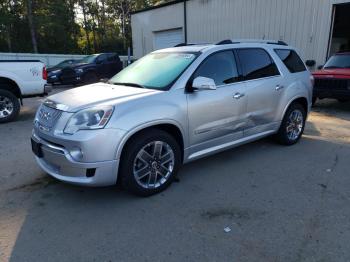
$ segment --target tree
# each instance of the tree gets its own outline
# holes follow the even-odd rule
[[[30,30],[32,45],[33,45],[33,49],[34,53],[38,53],[38,47],[36,38],[36,34],[35,25],[33,19],[32,6],[33,8],[32,0],[27,0],[27,16]]]
[[[56,53],[80,53],[89,54],[92,52],[111,52],[126,53],[127,47],[131,45],[131,12],[166,2],[171,0],[0,0],[0,52],[29,52]]]

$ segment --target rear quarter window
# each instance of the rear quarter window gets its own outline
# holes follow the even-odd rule
[[[294,50],[282,49],[275,49],[276,54],[277,54],[288,69],[291,73],[296,73],[306,71],[306,68],[304,64],[298,55]]]

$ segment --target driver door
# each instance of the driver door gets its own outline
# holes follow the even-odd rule
[[[196,155],[200,151],[206,150],[210,152],[216,147],[242,138],[246,120],[246,112],[247,98],[245,95],[245,84],[239,81],[239,75],[234,54],[232,50],[227,50],[210,55],[199,67],[194,74],[193,79],[197,77],[205,77],[213,79],[217,87],[216,90],[200,90],[187,94],[189,125],[189,136],[190,144],[189,155]]]

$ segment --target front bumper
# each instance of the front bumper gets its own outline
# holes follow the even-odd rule
[[[335,90],[331,88],[326,88],[328,89],[322,88],[314,88],[313,95],[313,97],[316,97],[321,99],[325,98],[342,99],[350,99],[350,90]]]
[[[40,156],[36,155],[35,158],[38,164],[45,172],[59,180],[73,184],[87,186],[107,186],[116,184],[119,164],[119,159],[113,159],[114,155],[109,158],[113,160],[101,161],[92,161],[86,162],[78,161],[72,157],[72,152],[64,146],[48,141],[40,137],[33,131],[32,140],[40,145],[41,152]],[[103,151],[103,144],[101,147]]]

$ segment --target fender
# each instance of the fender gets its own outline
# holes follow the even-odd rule
[[[133,135],[140,131],[153,126],[164,124],[168,124],[176,126],[180,131],[184,142],[184,148],[186,148],[187,142],[185,139],[184,130],[179,122],[176,121],[171,119],[158,119],[160,120],[156,120],[144,123],[135,127],[130,131],[125,134],[121,140],[121,141],[118,146],[115,159],[120,159],[122,151],[126,143],[132,135]]]
[[[22,94],[22,81],[14,74],[10,72],[8,72],[0,71],[0,78],[6,78],[16,83]]]
[[[303,98],[307,100],[308,102],[308,108],[307,115],[309,111],[309,102],[308,98],[302,95],[298,94],[299,95],[294,96],[285,107],[283,111],[282,120],[284,116],[285,116],[286,112],[291,104],[296,100],[300,98]]]

